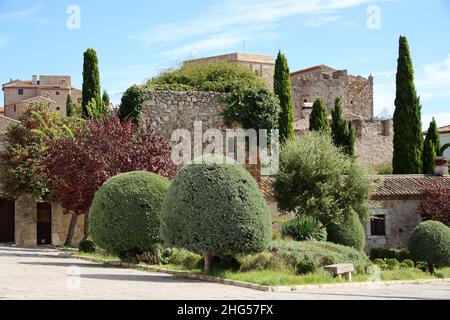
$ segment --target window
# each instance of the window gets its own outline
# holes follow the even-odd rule
[[[13,106],[14,112],[16,112],[16,105]]]
[[[59,95],[61,93],[58,91],[56,91],[56,95]]]
[[[307,99],[304,99],[304,103],[307,103],[308,102]]]
[[[19,88],[18,90],[18,94],[21,95],[23,95],[24,91],[23,88]]]
[[[60,109],[60,107],[56,107],[56,110],[59,111]]]
[[[83,98],[79,98],[77,99],[78,103],[81,103],[82,99]]]
[[[370,227],[371,235],[377,235],[381,236],[386,235],[385,224],[385,215],[374,215],[371,219],[370,223]]]

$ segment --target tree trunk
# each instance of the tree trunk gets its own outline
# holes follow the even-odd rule
[[[213,257],[211,253],[207,252],[205,252],[203,253],[204,261],[204,273],[205,275],[209,274],[211,268],[212,260]]]
[[[89,236],[90,223],[89,220],[89,214],[87,213],[85,213],[84,218],[84,238],[83,238],[84,240],[88,238]]]
[[[74,231],[76,224],[78,216],[77,214],[73,213],[72,212],[71,222],[70,220],[69,228],[64,245],[65,246],[71,246],[72,242],[73,234],[74,236]]]

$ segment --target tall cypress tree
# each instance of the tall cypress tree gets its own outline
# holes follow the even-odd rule
[[[69,117],[73,115],[73,104],[72,99],[70,94],[67,95],[66,104],[66,116]]]
[[[432,141],[435,147],[436,155],[438,156],[442,156],[442,153],[440,141],[440,135],[438,131],[436,122],[434,118],[435,117],[433,117],[428,129],[427,132],[426,136],[425,141],[428,140]]]
[[[309,122],[309,130],[312,131],[318,131],[329,134],[330,133],[330,129],[329,122],[327,117],[325,105],[322,100],[321,98],[317,98],[314,103],[313,106],[312,111],[310,115]]]
[[[335,106],[332,111],[332,123],[331,128],[332,138],[335,145],[341,148],[346,154],[350,155],[354,155],[354,149],[355,133],[348,120],[344,119],[342,114],[341,101],[341,97],[336,97],[335,102]]]
[[[422,158],[423,164],[423,173],[426,174],[433,174],[435,169],[436,153],[436,149],[434,143],[430,140],[425,140],[423,150],[423,154]]]
[[[93,99],[98,106],[102,105],[100,86],[100,79],[98,65],[98,59],[95,50],[88,48],[84,54],[83,73],[82,96],[82,111],[83,117],[87,118],[89,117],[88,106],[92,99]]]
[[[393,171],[394,174],[414,174],[421,173],[422,169],[422,161],[421,157],[423,145],[423,139],[421,125],[421,111],[420,102],[415,90],[413,68],[409,48],[406,37],[400,35],[399,44],[399,56],[397,62],[396,89],[395,109],[393,118],[394,126],[394,132]]]
[[[103,91],[102,100],[106,107],[109,107],[110,103],[110,100],[108,92],[105,90]]]
[[[286,57],[279,51],[275,64],[274,81],[274,92],[278,97],[280,101],[280,105],[281,109],[279,119],[279,132],[280,142],[283,142],[294,137],[294,132],[293,123],[294,117],[293,104],[293,100],[291,90],[291,85],[289,69]]]

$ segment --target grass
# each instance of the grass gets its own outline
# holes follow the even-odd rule
[[[120,259],[116,256],[109,254],[101,250],[97,249],[95,252],[91,253],[82,252],[78,251],[76,252],[75,256],[86,257],[94,258],[95,259],[105,261],[109,261],[107,262],[114,261],[120,261]]]

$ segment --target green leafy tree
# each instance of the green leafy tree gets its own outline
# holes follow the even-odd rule
[[[434,144],[433,141],[429,140],[426,139],[424,143],[422,158],[423,168],[423,173],[426,174],[433,174],[435,169],[436,155],[436,149]]]
[[[100,87],[100,78],[98,66],[98,60],[97,55],[94,49],[88,48],[84,54],[83,73],[82,96],[82,108],[83,118],[89,118],[88,105],[93,99],[97,105],[103,104],[102,103]]]
[[[335,100],[335,106],[332,112],[332,127],[331,125],[332,138],[335,145],[339,147],[347,154],[353,156],[355,151],[354,149],[355,137],[355,133],[348,120],[344,119],[342,113],[341,102],[341,98],[337,97]]]
[[[406,37],[400,35],[399,44],[399,56],[397,62],[396,89],[395,108],[393,119],[394,127],[393,174],[416,174],[422,172],[422,162],[421,158],[422,154],[423,140],[421,125],[421,109],[420,102],[415,90],[413,68],[409,48]]]
[[[141,120],[142,116],[142,105],[147,98],[149,97],[149,93],[146,89],[142,87],[137,85],[133,85],[126,90],[122,97],[118,115],[121,121],[128,119],[130,119],[136,124]]]
[[[280,151],[279,170],[274,183],[274,194],[280,211],[293,212],[298,216],[305,215],[312,216],[318,220],[326,227],[331,223],[338,225],[348,220],[353,212],[357,213],[360,219],[365,219],[368,215],[369,200],[372,185],[359,161],[353,159],[344,154],[333,144],[329,135],[316,132],[310,132],[300,138],[287,142]]]
[[[312,111],[310,115],[309,122],[309,130],[312,131],[317,131],[322,132],[328,134],[330,133],[330,128],[327,115],[326,112],[326,108],[324,103],[321,98],[317,98],[314,103],[313,106]]]
[[[294,130],[293,125],[294,117],[293,104],[293,100],[291,90],[291,85],[289,69],[286,57],[279,51],[275,64],[274,83],[274,92],[278,97],[280,101],[280,108],[279,125],[278,124],[279,131],[280,141],[282,144],[285,140],[294,138]]]
[[[66,116],[68,117],[73,116],[74,112],[73,108],[73,104],[72,99],[70,94],[67,95],[66,104]]]

